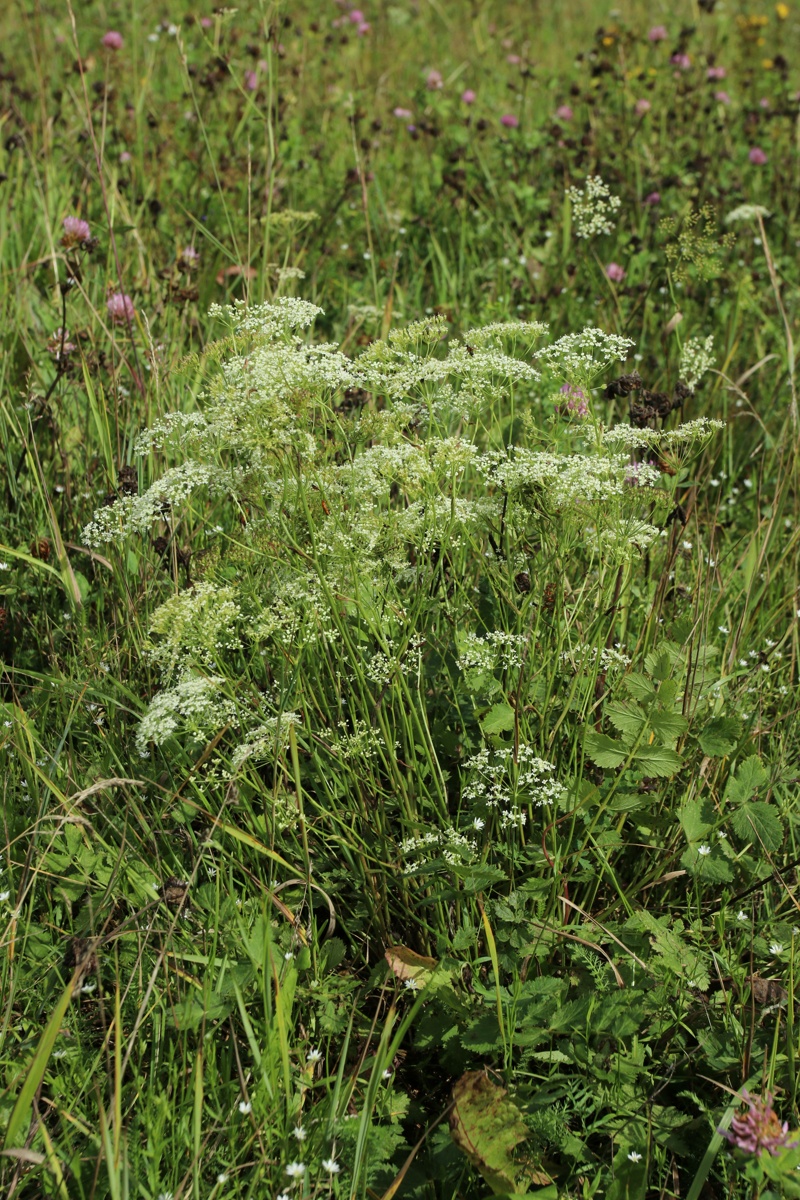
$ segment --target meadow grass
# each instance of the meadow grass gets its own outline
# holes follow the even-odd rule
[[[239,1197],[719,1197],[800,1195],[794,950],[798,942],[798,418],[796,380],[800,8],[793,4],[549,5],[450,0],[368,5],[253,2],[219,10],[38,2],[0,13],[0,255],[2,492],[0,623],[3,852],[0,868],[0,1183],[8,1196],[169,1200]]]

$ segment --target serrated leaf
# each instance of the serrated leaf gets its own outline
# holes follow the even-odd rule
[[[481,722],[481,728],[485,734],[490,735],[511,731],[514,727],[515,721],[515,713],[513,708],[506,703],[499,703],[492,706]]]
[[[485,1071],[472,1071],[464,1074],[455,1084],[453,1090],[453,1109],[450,1116],[450,1130],[453,1140],[495,1194],[524,1194],[529,1184],[544,1185],[552,1182],[547,1174],[514,1156],[518,1147],[527,1140],[529,1131],[518,1108],[508,1097],[507,1090],[493,1083]]]
[[[749,800],[768,779],[767,773],[758,757],[754,755],[745,760],[738,768],[735,776],[730,778],[725,792],[725,800],[737,804],[741,804]]]
[[[735,809],[731,815],[731,821],[737,836],[748,842],[754,842],[762,846],[765,851],[772,852],[778,850],[782,844],[784,835],[783,821],[773,806],[764,801],[750,801]]]
[[[661,648],[657,648],[649,653],[645,659],[645,669],[654,681],[663,681],[668,679],[671,673],[673,664],[672,659],[668,652]]]
[[[722,716],[713,718],[706,723],[698,738],[701,748],[705,754],[711,757],[720,757],[731,753],[735,748],[741,733],[742,724],[739,718]]]
[[[687,849],[681,857],[680,861],[682,866],[694,876],[710,883],[727,883],[733,879],[733,873],[729,864],[715,847],[710,854],[703,855],[699,853],[699,848],[695,846]]]
[[[654,745],[648,745],[639,747],[634,756],[637,767],[641,768],[647,775],[657,777],[666,777],[674,774],[682,767],[682,758],[673,750],[666,747]]]
[[[673,747],[675,742],[688,729],[688,721],[680,713],[669,711],[657,711],[651,713],[649,720],[651,728],[663,745]]]
[[[714,813],[709,801],[698,798],[694,798],[682,806],[679,813],[679,820],[687,839],[690,843],[699,841],[706,837],[714,825]]]
[[[613,726],[624,735],[629,744],[633,742],[640,732],[646,720],[645,715],[637,707],[631,707],[621,704],[608,704],[605,708],[605,714]]]
[[[635,698],[640,700],[649,701],[655,698],[656,691],[651,682],[646,675],[636,672],[632,672],[624,677],[624,684],[629,693]]]
[[[613,768],[618,766],[626,759],[628,752],[623,744],[603,734],[599,734],[594,731],[588,731],[584,739],[584,749],[587,756],[598,766],[608,768]]]
[[[659,702],[664,709],[671,709],[675,704],[678,692],[678,682],[672,679],[661,682],[657,693]]]

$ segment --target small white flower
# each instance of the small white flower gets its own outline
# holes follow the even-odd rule
[[[710,846],[706,844],[703,844],[698,847],[698,854],[704,857],[710,855],[712,851]]]
[[[730,631],[728,627],[723,625],[719,625],[718,628],[719,632],[720,632],[727,635]]]
[[[243,1100],[239,1102],[238,1107],[240,1113],[244,1115],[248,1114],[252,1111],[252,1106],[251,1102]]]
[[[332,1158],[330,1158],[322,1161],[322,1168],[331,1174],[337,1174],[340,1170],[340,1165]]]
[[[97,987],[97,981],[91,981],[83,986],[81,989],[81,994],[90,994],[94,992]]]
[[[737,915],[737,921],[742,922],[746,922],[748,919],[747,914],[742,910],[740,910]]]
[[[481,817],[476,817],[473,821],[473,828],[478,831],[482,830],[485,826],[485,822]]]
[[[0,893],[0,904],[8,900],[10,896],[10,890],[5,890]]]
[[[391,1079],[393,1073],[390,1068],[385,1068],[382,1073],[382,1079],[387,1080]]]
[[[276,1198],[276,1200],[290,1200],[289,1194],[285,1192],[279,1194]]]
[[[222,1172],[217,1175],[217,1183],[221,1185],[227,1182],[229,1177],[226,1172]]]
[[[156,1200],[173,1200],[173,1192],[161,1192]]]
[[[304,1175],[306,1168],[302,1162],[292,1162],[286,1166],[286,1174],[293,1178],[299,1178]]]
[[[642,1154],[635,1151],[631,1151],[627,1156],[631,1162],[638,1163],[642,1158]]]
[[[300,1142],[304,1141],[307,1137],[307,1133],[303,1127],[299,1125],[294,1127],[293,1134],[296,1139]]]
[[[690,540],[683,540],[682,544],[682,548],[686,551],[691,551],[693,544]]]
[[[5,561],[0,561],[0,570],[5,571],[10,569],[9,563]]]
[[[406,989],[414,991],[419,990],[423,987],[423,984],[418,980],[414,978],[406,979],[404,985]]]
[[[771,943],[769,949],[771,954],[777,956],[783,953],[784,948],[782,944],[776,941]]]
[[[315,1048],[309,1051],[306,1057],[306,1061],[311,1064],[315,1064],[321,1060],[323,1056],[321,1051]]]
[[[292,960],[294,956],[293,952],[289,951],[288,951],[284,953],[284,958],[287,962]]]

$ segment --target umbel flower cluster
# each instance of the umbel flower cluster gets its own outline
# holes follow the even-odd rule
[[[600,378],[633,348],[630,340],[589,328],[545,344],[546,328],[538,323],[495,323],[447,341],[447,325],[439,316],[413,323],[351,359],[332,344],[312,342],[308,330],[321,310],[299,299],[287,298],[263,306],[216,309],[230,331],[200,362],[210,377],[198,412],[170,414],[138,437],[137,453],[167,459],[161,477],[139,495],[124,494],[97,513],[83,535],[89,547],[140,537],[207,542],[193,586],[176,592],[153,614],[151,658],[163,682],[139,726],[140,752],[181,732],[200,737],[230,726],[240,740],[233,769],[242,770],[284,745],[298,710],[296,697],[270,684],[246,705],[231,682],[247,653],[260,656],[270,680],[280,679],[302,649],[334,650],[377,696],[419,672],[426,629],[409,625],[408,614],[436,568],[453,584],[460,571],[534,572],[536,554],[578,559],[584,572],[615,570],[654,543],[671,503],[670,482],[648,456],[664,441],[695,450],[711,435],[711,423],[695,422],[669,432],[604,426],[597,410]],[[450,656],[455,672],[519,670],[529,651],[521,631],[487,627],[470,607],[459,617],[460,648]],[[359,738],[377,756],[393,745],[393,735],[360,727],[361,712],[342,733],[333,720],[324,734],[344,761]],[[527,805],[549,803],[547,764],[531,764],[523,784],[530,797],[521,808],[511,794],[500,806],[504,822],[520,823]],[[565,383],[586,398],[580,422],[553,417]],[[494,766],[474,764],[475,776],[494,777]],[[498,444],[498,430],[521,429],[509,442]],[[691,359],[698,371],[709,356],[705,347]],[[508,410],[524,419],[508,426]]]

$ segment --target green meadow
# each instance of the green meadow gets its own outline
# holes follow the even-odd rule
[[[800,5],[711,0],[553,4],[466,0],[246,0],[228,7],[134,0],[13,0],[0,11],[0,1180],[6,1200],[487,1200],[492,1196],[622,1200],[800,1198],[800,1070],[794,968],[800,960],[800,660],[800,413],[796,367],[800,311]]]

